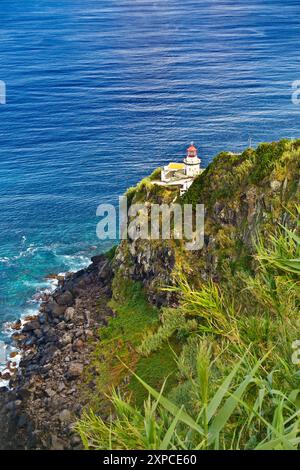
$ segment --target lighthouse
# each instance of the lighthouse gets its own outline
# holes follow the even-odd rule
[[[200,166],[201,161],[197,154],[197,148],[195,147],[193,141],[190,146],[189,146],[187,150],[187,154],[184,160],[185,168],[185,172],[187,177],[193,177],[193,178],[197,176],[201,173]]]
[[[160,180],[154,182],[154,184],[165,186],[175,186],[180,188],[180,195],[182,195],[189,189],[193,182],[196,177],[201,174],[205,170],[200,168],[201,160],[198,156],[197,149],[192,142],[191,145],[188,147],[186,155],[182,162],[171,162],[165,166],[161,170],[161,175]]]

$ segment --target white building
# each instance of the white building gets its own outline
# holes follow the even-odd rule
[[[192,143],[190,147],[187,150],[187,155],[184,160],[186,176],[194,178],[200,174],[200,167],[201,161],[199,157],[198,159],[197,151],[196,147]]]
[[[186,156],[183,161],[183,163],[176,163],[172,162],[163,168],[161,174],[161,184],[168,186],[175,185],[180,187],[180,195],[184,194],[191,185],[196,176],[198,176],[203,171],[200,167],[201,161],[197,154],[197,150],[193,143],[188,147]]]

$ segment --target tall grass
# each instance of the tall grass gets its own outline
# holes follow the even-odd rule
[[[164,386],[159,393],[132,370],[133,376],[150,395],[142,408],[136,407],[131,399],[114,390],[110,398],[113,410],[110,419],[106,420],[90,411],[85,414],[76,426],[86,449],[191,449],[195,450],[220,449],[291,450],[300,449],[300,371],[291,362],[292,341],[298,339],[299,331],[300,293],[300,238],[297,231],[300,225],[297,221],[297,229],[293,231],[284,227],[276,236],[270,237],[268,245],[259,237],[256,257],[257,263],[255,275],[241,274],[243,288],[229,292],[226,284],[209,281],[196,290],[191,287],[184,276],[178,276],[176,287],[169,288],[180,295],[180,306],[175,309],[170,308],[163,311],[159,328],[145,338],[139,348],[145,355],[151,354],[172,336],[182,343],[182,350],[176,357],[178,384],[167,396]]]
[[[257,449],[276,449],[293,450],[299,448],[300,438],[300,410],[295,399],[298,391],[288,397],[282,392],[271,387],[268,378],[261,375],[264,358],[256,362],[247,372],[242,380],[236,384],[235,379],[241,367],[245,365],[248,352],[238,361],[213,394],[210,393],[210,370],[213,366],[209,350],[205,344],[198,350],[197,365],[197,376],[192,385],[199,401],[199,411],[194,414],[186,410],[184,405],[180,407],[163,395],[163,389],[159,392],[155,390],[136,375],[136,377],[149,393],[149,398],[145,401],[143,410],[137,409],[113,390],[111,398],[115,416],[107,422],[92,412],[86,413],[81,421],[76,426],[86,449],[107,449],[112,450],[125,449],[175,449],[179,450],[232,449],[250,448]],[[247,396],[252,388],[251,399]],[[252,440],[254,431],[256,439]]]
[[[240,337],[237,325],[237,320],[238,310],[235,306],[233,301],[225,297],[218,285],[211,281],[204,285],[198,290],[194,290],[190,285],[184,275],[178,273],[176,277],[176,285],[163,290],[179,293],[180,297],[180,306],[176,309],[164,308],[161,317],[161,325],[157,331],[146,335],[139,349],[142,354],[147,355],[159,348],[176,332],[182,336],[188,335],[189,333],[196,332],[203,334],[216,334],[235,342],[240,343]]]
[[[229,301],[224,295],[222,291],[218,285],[212,281],[205,284],[198,290],[192,289],[186,278],[181,274],[177,274],[176,286],[167,290],[175,291],[181,295],[181,308],[186,316],[193,317],[199,320],[198,330],[203,333],[214,333],[218,335],[224,336],[231,340],[239,341],[239,334],[236,321],[238,310],[235,306],[233,301]]]
[[[291,273],[300,275],[300,236],[294,231],[290,230],[285,227],[282,227],[283,233],[276,236],[272,236],[270,246],[266,248],[261,238],[259,239],[258,250],[258,259],[262,262],[266,262],[278,269]],[[300,223],[298,220],[297,226],[300,228]]]

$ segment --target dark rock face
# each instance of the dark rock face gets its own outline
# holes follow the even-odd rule
[[[60,286],[41,306],[40,314],[26,323],[22,329],[14,334],[14,339],[22,354],[22,359],[16,374],[10,379],[10,390],[4,388],[0,389],[0,449],[80,449],[81,441],[73,430],[74,424],[80,415],[85,402],[82,396],[82,381],[85,367],[88,363],[92,348],[90,338],[97,335],[98,328],[106,323],[106,310],[105,305],[109,297],[111,281],[113,276],[110,264],[104,256],[100,255],[92,259],[92,264],[87,268],[60,280]],[[104,306],[100,315],[97,305],[100,301]],[[111,311],[107,307],[107,316],[111,316]]]
[[[54,296],[56,303],[61,306],[68,307],[72,306],[74,302],[74,298],[71,292],[67,290],[63,292],[56,296]]]
[[[146,240],[140,240],[132,241],[128,241],[121,243],[117,251],[114,261],[114,272],[122,273],[126,277],[131,278],[132,280],[142,282],[145,287],[148,294],[149,301],[155,304],[159,307],[166,305],[170,302],[170,293],[161,291],[160,287],[172,284],[172,273],[175,266],[175,254],[173,248],[166,242],[154,242]]]
[[[295,210],[295,204],[299,203],[300,186],[298,153],[289,157],[276,157],[276,162],[281,170],[268,168],[255,183],[251,177],[259,161],[252,167],[253,162],[252,157],[228,155],[218,157],[206,174],[195,181],[185,196],[184,203],[205,204],[204,248],[199,251],[184,251],[184,245],[176,244],[174,240],[125,240],[120,243],[114,259],[114,271],[119,276],[143,283],[149,300],[158,306],[176,303],[176,298],[160,288],[172,285],[175,264],[179,267],[186,276],[200,283],[210,278],[218,282],[227,270],[246,265],[251,269],[251,259],[256,250],[255,245],[257,233],[266,238],[279,224],[294,228],[295,223],[291,215]],[[152,195],[147,189],[139,191],[138,203],[157,203],[156,194]],[[234,163],[238,158],[240,162],[239,172]]]

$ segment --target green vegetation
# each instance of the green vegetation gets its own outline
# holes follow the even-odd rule
[[[107,411],[108,401],[106,396],[115,385],[121,388],[127,393],[131,394],[135,403],[142,403],[147,394],[138,381],[129,375],[127,370],[120,361],[131,364],[147,382],[156,387],[160,387],[164,381],[165,377],[175,369],[176,365],[172,351],[167,344],[162,351],[154,352],[147,360],[137,351],[145,332],[152,332],[157,327],[159,320],[159,310],[148,303],[140,283],[131,281],[121,276],[116,276],[114,280],[114,298],[109,304],[117,316],[110,318],[107,328],[101,328],[99,332],[99,339],[95,345],[91,359],[90,365],[86,372],[86,383],[93,382],[97,390],[88,396],[89,402],[93,409],[102,412]],[[100,300],[99,309],[101,304]]]
[[[168,376],[168,382],[166,385],[166,392],[170,391],[176,384],[176,361],[171,347],[167,343],[159,350],[157,350],[147,357],[140,357],[136,365],[135,370],[139,377],[143,377],[143,379],[153,387],[159,389],[165,381],[166,376]],[[142,406],[144,401],[147,397],[147,392],[137,377],[133,375],[128,385],[128,389],[131,394],[131,400],[139,406]],[[178,349],[174,343],[173,347]]]
[[[116,415],[114,420],[106,421],[92,412],[84,415],[83,419],[77,424],[85,449],[108,450],[122,449],[187,450],[225,449],[236,450],[243,448],[261,450],[297,450],[299,443],[299,408],[296,401],[296,392],[288,397],[273,388],[269,377],[260,377],[258,372],[263,362],[258,360],[253,367],[249,367],[243,380],[235,386],[232,385],[239,370],[244,364],[245,356],[236,364],[215,392],[211,395],[209,378],[213,365],[208,347],[203,343],[199,349],[197,360],[197,376],[191,385],[191,391],[198,403],[198,410],[187,412],[184,406],[178,406],[163,395],[163,389],[159,393],[137,376],[138,379],[149,393],[149,399],[145,401],[143,409],[136,408],[114,391],[111,398]],[[251,388],[258,392],[256,396],[252,390],[253,399],[251,404],[246,401],[247,392]],[[265,408],[268,401],[268,414],[264,417]]]
[[[179,188],[175,186],[173,187],[165,187],[154,184],[154,180],[160,180],[161,168],[158,168],[153,171],[151,175],[143,179],[134,187],[130,187],[125,194],[127,197],[128,208],[132,203],[141,203],[147,201],[155,202],[159,204],[164,203],[171,203],[174,199],[179,193]]]
[[[112,246],[105,254],[104,254],[108,260],[112,261],[116,253],[117,247],[117,245]]]
[[[264,143],[259,146],[256,151],[253,155],[253,170],[251,173],[250,178],[251,182],[255,183],[261,181],[270,174],[286,150],[291,150],[290,141],[286,140],[283,140],[278,143],[275,142],[271,143]],[[295,143],[298,147],[299,142]]]
[[[258,146],[256,150],[252,149],[248,149],[241,154],[236,154],[225,152],[220,153],[207,168],[194,182],[190,189],[182,198],[182,203],[190,203],[194,204],[204,202],[207,208],[211,208],[217,202],[230,199],[232,202],[237,200],[244,190],[252,185],[256,185],[265,188],[265,184],[269,185],[270,181],[275,180],[282,182],[286,178],[289,180],[294,179],[295,172],[300,171],[300,140],[291,141],[287,140],[283,140],[277,143],[264,143]],[[285,198],[287,201],[291,194],[286,194]]]
[[[259,260],[262,262],[267,262],[272,264],[277,269],[300,275],[300,237],[294,232],[282,226],[284,233],[275,237],[271,237],[271,242],[269,247],[265,248],[262,241],[260,239],[259,254]],[[297,226],[300,227],[299,221],[297,221]],[[289,243],[287,243],[287,238],[288,236]],[[300,216],[299,207],[298,212]],[[295,244],[297,248],[295,251]]]
[[[181,199],[182,204],[206,204],[205,233],[215,242],[206,248],[216,261],[215,273],[218,277],[225,274],[229,268],[232,274],[240,270],[251,270],[255,268],[252,260],[255,249],[253,241],[257,232],[264,240],[270,234],[274,234],[278,223],[284,224],[289,222],[292,218],[291,214],[295,209],[295,205],[300,199],[300,187],[299,183],[300,165],[300,140],[289,141],[283,140],[277,143],[261,144],[256,150],[248,149],[241,154],[235,154],[223,152],[218,155],[207,168],[194,182],[190,188]],[[194,270],[194,261],[192,260]]]
[[[144,406],[133,406],[129,399],[114,391],[110,399],[118,418],[106,421],[92,412],[86,414],[77,426],[86,447],[100,449],[248,449],[297,449],[300,442],[299,374],[295,365],[291,364],[291,344],[298,336],[300,299],[299,278],[294,272],[294,265],[289,269],[290,259],[294,260],[300,249],[299,239],[294,232],[287,231],[276,238],[272,237],[272,252],[268,255],[265,247],[259,244],[257,257],[259,282],[255,278],[243,276],[246,291],[244,302],[237,308],[230,294],[211,282],[195,292],[185,279],[179,278],[176,289],[182,292],[180,308],[174,311],[174,317],[181,316],[182,322],[174,321],[172,328],[164,319],[156,332],[146,338],[141,348],[150,360],[148,366],[145,358],[133,375],[135,381],[140,383],[153,399],[144,400]],[[166,377],[171,370],[169,361],[161,361],[165,353],[164,342],[184,328],[186,335],[181,334],[182,350],[176,357],[177,367],[177,385],[167,394],[164,388],[160,392],[141,376],[147,370],[151,370],[151,358],[155,349],[163,351],[156,364],[156,372],[165,367]],[[274,253],[283,251],[290,254],[290,258],[280,258],[284,266],[274,265]],[[190,319],[194,320],[193,328],[187,325]]]
[[[293,342],[299,340],[300,312],[300,213],[299,205],[300,141],[282,141],[277,144],[263,144],[256,150],[250,149],[240,155],[221,153],[183,196],[182,202],[197,203],[205,202],[207,209],[205,233],[210,241],[201,253],[182,253],[182,245],[172,244],[176,261],[171,284],[162,289],[173,300],[159,310],[148,303],[145,289],[140,282],[130,280],[129,274],[133,262],[128,243],[120,248],[126,255],[126,270],[117,270],[113,285],[114,298],[110,306],[118,315],[110,320],[108,328],[100,331],[101,340],[97,345],[95,357],[101,381],[93,403],[76,426],[86,449],[268,449],[285,450],[300,449],[300,368],[292,362]],[[103,413],[103,404],[109,403],[111,413]],[[103,383],[103,366],[106,370],[107,384]],[[155,271],[161,274],[161,264]],[[106,357],[99,363],[99,355]]]

